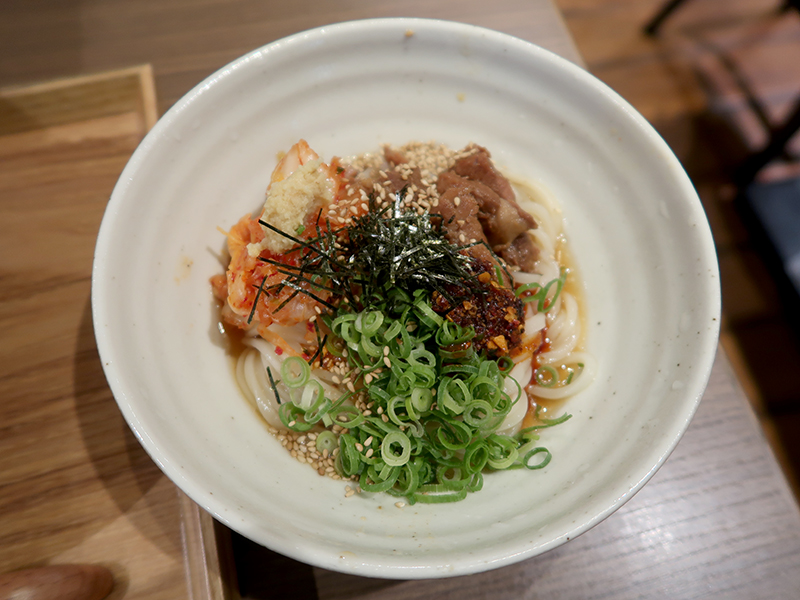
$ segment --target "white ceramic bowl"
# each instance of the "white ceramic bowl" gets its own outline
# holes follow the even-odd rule
[[[169,110],[140,145],[119,179],[105,214],[96,248],[92,299],[97,340],[106,375],[123,414],[148,453],[177,485],[223,523],[273,550],[320,567],[368,576],[422,578],[467,574],[506,565],[551,549],[589,529],[627,501],[663,463],[688,425],[704,390],[716,350],[720,305],[716,257],[706,218],[691,183],[664,141],[623,99],[579,67],[529,43],[489,30],[442,21],[389,19],[335,24],[280,40],[246,55],[206,79]],[[566,404],[574,419],[543,436],[555,458],[543,471],[487,475],[483,490],[456,504],[395,507],[393,498],[381,495],[344,498],[344,484],[319,476],[287,455],[237,390],[229,360],[220,342],[208,278],[224,269],[217,257],[225,242],[217,227],[227,228],[260,205],[277,154],[303,136],[325,158],[368,151],[386,143],[436,139],[458,148],[473,140],[487,147],[503,170],[546,186],[561,203],[573,252],[584,280],[589,349],[601,363],[594,385]]]

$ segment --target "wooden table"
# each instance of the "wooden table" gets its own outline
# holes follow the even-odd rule
[[[0,87],[147,64],[153,67],[136,69],[0,94],[0,469],[0,571],[53,563],[92,562],[109,565],[118,581],[111,598],[234,598],[237,580],[224,562],[233,556],[243,596],[250,598],[479,598],[800,598],[800,512],[724,354],[720,351],[701,407],[679,447],[647,486],[617,513],[579,538],[542,556],[486,574],[429,582],[398,582],[359,578],[315,569],[274,554],[220,528],[214,529],[156,468],[127,429],[107,388],[94,342],[89,304],[92,250],[107,197],[128,156],[153,120],[206,75],[249,50],[296,31],[331,22],[375,16],[418,16],[454,19],[498,29],[535,42],[579,63],[580,58],[550,0],[443,1],[301,2],[150,0],[86,2],[7,2],[0,4]]]

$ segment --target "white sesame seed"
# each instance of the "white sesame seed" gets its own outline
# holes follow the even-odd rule
[[[387,368],[391,368],[391,363],[388,357],[389,356],[384,356],[384,360],[383,361]]]

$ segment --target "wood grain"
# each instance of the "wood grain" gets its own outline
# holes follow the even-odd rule
[[[444,2],[421,0],[344,0],[337,2],[299,0],[289,3],[270,0],[208,0],[198,3],[193,0],[115,0],[40,2],[35,10],[26,0],[10,0],[0,5],[0,85],[28,83],[60,77],[123,68],[133,64],[149,63],[153,65],[161,113],[204,78],[234,59],[269,42],[305,29],[348,20],[394,16],[442,18],[482,25],[522,37],[527,34],[531,23],[539,22],[553,29],[555,35],[551,35],[543,28],[542,45],[568,58],[579,60],[570,36],[565,35],[560,17],[550,1],[496,0],[490,6],[483,0],[451,0]]]
[[[110,598],[178,598],[186,595],[177,490],[148,457],[123,421],[106,383],[95,345],[90,306],[90,282],[94,243],[107,200],[119,173],[155,117],[155,105],[148,67],[90,77],[32,87],[0,91],[0,199],[0,252],[4,263],[0,278],[0,501],[0,572],[58,563],[90,563],[108,566],[117,582]]]
[[[154,84],[150,64],[106,73],[101,73],[46,82],[36,85],[5,88],[0,96],[0,135],[6,136],[10,134],[29,131],[48,131],[58,126],[78,123],[85,128],[83,122],[107,117],[130,116],[141,118],[142,131],[148,131],[157,121]]]

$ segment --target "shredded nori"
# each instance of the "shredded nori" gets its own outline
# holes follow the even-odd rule
[[[313,292],[325,291],[337,295],[358,309],[381,301],[388,289],[399,288],[411,296],[418,290],[435,291],[454,303],[457,298],[476,293],[473,284],[475,259],[463,250],[469,246],[460,247],[446,240],[441,215],[427,213],[419,214],[403,207],[404,190],[397,194],[393,205],[380,206],[374,196],[369,197],[369,210],[366,214],[352,217],[350,225],[335,231],[328,220],[324,232],[317,224],[315,237],[303,240],[286,233],[266,222],[259,220],[262,225],[297,244],[289,253],[300,252],[299,266],[293,266],[267,258],[259,259],[277,267],[277,272],[286,276],[281,282],[269,287],[259,286],[262,291],[280,293],[285,286],[295,290],[275,311],[282,308],[299,293],[304,293],[332,310],[337,307]]]

